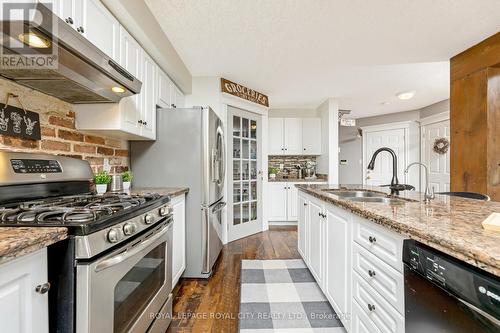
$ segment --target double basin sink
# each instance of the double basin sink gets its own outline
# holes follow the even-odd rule
[[[356,202],[372,203],[395,204],[403,204],[409,201],[407,200],[392,197],[388,197],[388,195],[384,193],[378,192],[369,191],[361,190],[353,190],[331,189],[325,189],[324,191],[335,195],[345,200]]]

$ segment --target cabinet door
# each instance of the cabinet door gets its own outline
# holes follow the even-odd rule
[[[120,51],[119,64],[133,75],[142,81],[143,77],[142,49],[133,37],[122,27],[120,27]],[[139,122],[141,114],[141,97],[140,93],[135,95],[123,98],[120,102],[121,116],[121,127],[126,131],[133,134],[140,135],[140,126]]]
[[[81,4],[76,3],[77,0],[42,0],[41,3],[48,4],[54,14],[55,14],[75,29],[81,24],[81,8],[78,8],[78,13],[76,6]]]
[[[158,78],[157,82],[158,86],[157,88],[158,100],[158,105],[161,107],[166,108],[170,108],[171,106],[171,82],[166,73],[162,70],[158,68]]]
[[[321,155],[321,118],[302,118],[302,137],[303,155]]]
[[[308,257],[309,267],[318,284],[318,285],[322,286],[323,282],[322,277],[322,231],[323,220],[321,216],[322,212],[322,207],[317,203],[313,201],[309,201],[309,214],[308,219],[309,223],[308,236],[309,249],[309,253]]]
[[[298,252],[302,255],[303,260],[307,262],[308,253],[307,248],[307,227],[308,205],[308,200],[299,194],[298,199],[298,209],[299,213],[298,220]]]
[[[284,139],[285,155],[300,155],[303,153],[302,142],[302,118],[284,118]]]
[[[297,221],[299,212],[298,211],[298,190],[295,184],[289,183],[288,182],[287,189],[287,221]]]
[[[283,182],[278,182],[276,183],[268,183],[269,194],[269,202],[270,200],[269,209],[269,221],[287,221],[287,209],[286,205],[287,197],[287,184]]]
[[[173,228],[172,267],[172,289],[174,288],[184,271],[186,266],[185,231],[185,214],[186,210],[185,201],[185,195],[183,195],[173,198],[172,202],[173,206]]]
[[[324,246],[325,274],[325,293],[337,313],[350,313],[350,305],[351,301],[350,284],[351,267],[350,262],[351,250],[351,242],[350,229],[351,223],[350,214],[338,208],[327,206],[326,211],[327,218],[325,224],[325,242]],[[349,323],[343,320],[343,323],[346,327]]]
[[[47,282],[47,253],[45,248],[38,251],[19,258],[0,266],[0,304],[1,332],[24,333],[48,333],[48,293],[39,293],[35,291],[37,286]]]
[[[142,118],[141,136],[154,140],[156,136],[156,70],[157,66],[151,57],[145,52],[143,52],[143,64],[144,68],[143,75],[143,85],[141,91],[142,105],[141,120]]]
[[[85,37],[102,51],[114,60],[118,61],[119,30],[120,26],[118,21],[99,0],[84,0],[86,1],[81,1],[83,6],[81,25],[77,29],[77,31],[82,32]]]
[[[268,141],[269,139],[268,154],[271,155],[284,155],[284,147],[283,118],[269,118],[269,130]]]

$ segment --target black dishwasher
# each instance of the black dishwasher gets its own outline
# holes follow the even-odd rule
[[[500,278],[460,261],[445,254],[413,240],[404,240],[403,253],[405,288],[405,333],[500,333]]]

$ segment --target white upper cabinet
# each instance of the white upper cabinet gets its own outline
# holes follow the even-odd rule
[[[302,148],[302,118],[284,118],[284,147],[286,155],[298,155],[302,154],[303,149]]]
[[[302,145],[303,151],[301,152],[305,155],[321,155],[321,118],[302,118]]]
[[[140,80],[143,80],[143,72],[142,49],[133,37],[122,27],[120,27],[120,49],[119,64],[129,72]],[[124,98],[120,101],[121,113],[121,119],[122,127],[128,132],[140,135],[140,121],[141,99],[139,94]]]
[[[268,155],[321,155],[321,118],[269,118],[269,138]]]
[[[172,103],[171,102],[171,91],[172,83],[166,73],[160,69],[158,69],[157,90],[157,103],[160,107],[165,108],[170,108]]]
[[[185,104],[185,99],[183,94],[172,81],[171,83],[171,90],[170,88],[171,94],[171,107],[178,108],[183,108]]]
[[[78,32],[82,33],[88,40],[113,59],[118,60],[119,38],[119,31],[120,25],[118,21],[99,0],[86,0],[81,2],[82,4],[81,25],[76,28]]]
[[[142,123],[141,132],[141,136],[152,140],[156,139],[156,103],[157,99],[156,94],[156,82],[157,74],[156,76],[157,66],[151,57],[147,53],[143,52],[143,65],[144,69],[143,74],[143,84],[140,95],[142,100],[141,117]]]
[[[268,129],[269,127],[268,141],[269,139],[268,154],[271,155],[284,155],[284,147],[283,118],[268,118],[269,120]]]
[[[39,2],[46,4],[50,4],[52,11],[59,17],[75,29],[82,25],[81,19],[82,7],[82,1],[76,0],[44,0]]]

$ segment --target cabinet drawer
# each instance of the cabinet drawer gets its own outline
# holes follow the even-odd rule
[[[353,240],[398,271],[402,273],[403,269],[402,256],[402,251],[403,237],[393,232],[386,228],[377,225],[365,219],[357,218],[354,228],[353,235]]]
[[[380,331],[390,333],[404,333],[404,317],[388,302],[369,285],[361,276],[354,272],[353,277],[353,289],[352,289],[354,298],[358,303],[363,311],[371,320]]]
[[[352,310],[351,329],[352,333],[382,333],[375,325],[365,312],[361,308],[359,304],[354,300],[352,302]]]
[[[399,311],[402,314],[404,314],[404,282],[403,275],[378,258],[362,247],[355,243],[353,243],[353,269],[374,289]]]

